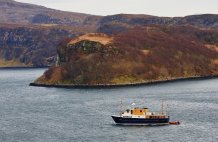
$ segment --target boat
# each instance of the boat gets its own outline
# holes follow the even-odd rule
[[[180,125],[180,121],[172,121],[174,122],[169,122],[169,124],[174,125]]]
[[[138,108],[140,107],[135,107],[131,109],[127,109],[124,111],[119,114],[121,115],[113,115],[111,116],[116,124],[123,125],[165,125],[169,124],[170,116],[168,116],[166,112],[163,111],[163,105],[162,107],[162,111],[160,112],[150,112],[148,108],[146,107]]]

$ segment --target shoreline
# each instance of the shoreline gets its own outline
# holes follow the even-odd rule
[[[22,67],[19,66],[15,67],[0,67],[0,69],[30,69],[43,68],[49,68],[49,66],[37,67],[30,67],[26,66],[28,67]]]
[[[63,88],[86,89],[106,88],[119,88],[140,86],[155,85],[165,83],[179,82],[184,81],[202,80],[217,78],[218,78],[218,75],[214,76],[198,76],[182,78],[178,78],[166,80],[157,80],[145,82],[136,83],[122,84],[99,84],[95,85],[83,84],[74,85],[70,84],[46,84],[30,83],[29,86],[41,87],[58,88]]]

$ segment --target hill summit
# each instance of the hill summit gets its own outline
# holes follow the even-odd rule
[[[113,38],[112,38],[105,34],[101,33],[90,33],[83,35],[76,38],[70,41],[68,44],[74,44],[78,42],[80,42],[84,40],[96,42],[98,42],[104,45],[108,44],[112,42]]]

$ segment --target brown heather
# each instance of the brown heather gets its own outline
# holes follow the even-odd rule
[[[100,37],[98,33],[94,41],[85,39],[77,42],[73,42],[69,39],[61,43],[57,51],[60,59],[58,67],[53,67],[46,71],[43,76],[38,79],[35,83],[58,84],[74,84],[72,85],[85,84],[93,85],[100,84],[115,84],[138,83],[147,82],[157,80],[164,80],[180,78],[218,75],[218,66],[217,62],[218,58],[217,46],[218,42],[218,32],[210,30],[203,30],[187,26],[148,26],[144,27],[136,27],[117,34],[113,34],[110,38],[114,38],[112,42],[107,44],[101,44],[102,37]],[[102,35],[105,39],[108,36]],[[73,43],[71,45],[69,41]]]

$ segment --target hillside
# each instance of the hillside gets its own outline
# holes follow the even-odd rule
[[[44,27],[30,26],[8,25],[8,24],[4,26],[0,26],[0,67],[26,66],[41,67],[50,65],[54,63],[55,59],[56,51],[55,47],[59,42],[61,40],[66,36],[70,37],[74,37],[75,35],[68,30],[67,30],[63,28],[62,29],[55,27]]]
[[[59,42],[65,38],[70,38],[89,32],[95,32],[92,28],[84,26],[79,27],[65,26],[54,25],[50,26],[46,25],[29,25],[9,24],[0,24],[0,67],[26,66],[30,67],[36,67],[49,66],[55,63],[56,53],[56,48]]]
[[[49,66],[55,63],[56,51],[57,44],[64,38],[73,37],[92,32],[103,33],[108,34],[112,36],[120,32],[124,32],[138,26],[152,26],[156,25],[163,26],[191,26],[200,29],[209,29],[212,31],[216,32],[218,28],[218,15],[214,14],[193,15],[182,17],[160,17],[149,15],[137,14],[139,15],[125,14],[121,14],[105,16],[98,16],[86,14],[56,10],[40,6],[24,3],[17,2],[13,0],[0,0],[0,67],[23,66],[35,66],[33,67]],[[207,38],[212,41],[217,40],[215,35],[212,40],[209,36]],[[186,33],[187,31],[179,34],[189,35],[192,32]]]
[[[74,26],[83,24],[83,22],[88,20],[89,19],[93,18],[95,17],[90,15],[78,13],[61,11],[48,8],[41,6],[30,4],[17,2],[13,0],[0,0],[0,16],[1,18],[0,23],[7,23],[26,24],[54,24],[69,25]],[[96,17],[96,18],[99,16],[94,16]]]
[[[75,38],[66,40],[61,43],[57,51],[59,59],[58,62],[58,66],[52,67],[34,82],[37,84],[71,84],[76,85],[87,84],[91,85],[104,84],[118,84],[135,83],[148,82],[156,80],[165,80],[183,77],[206,76],[218,75],[218,55],[217,48],[218,42],[217,38],[218,32],[214,32],[213,30],[200,30],[196,28],[185,26],[149,26],[144,27],[139,27],[130,29],[127,31],[110,36],[103,34],[90,34]]]
[[[117,14],[119,15],[114,15],[102,17],[99,22],[99,24],[98,31],[101,32],[109,34],[127,30],[127,29],[132,28],[136,26],[156,25],[171,26],[179,26],[183,25],[196,27],[199,28],[209,28],[218,29],[218,15],[216,14],[207,14],[197,15],[193,15],[182,17],[160,17],[148,15],[141,15],[123,14]]]
[[[129,27],[129,26],[146,25],[150,25],[154,24],[159,25],[190,25],[203,28],[207,27],[211,28],[218,28],[218,15],[214,14],[193,15],[182,17],[160,17],[149,15],[137,14],[139,15],[127,14],[121,14],[105,16],[99,16],[79,13],[62,11],[48,8],[41,6],[30,4],[17,2],[13,0],[0,0],[0,23],[26,24],[47,24],[62,25],[79,26],[83,25],[95,27],[98,27],[98,30],[102,32],[107,29],[104,27],[113,27],[113,29],[108,29],[114,31],[114,29],[118,29],[117,30]]]

